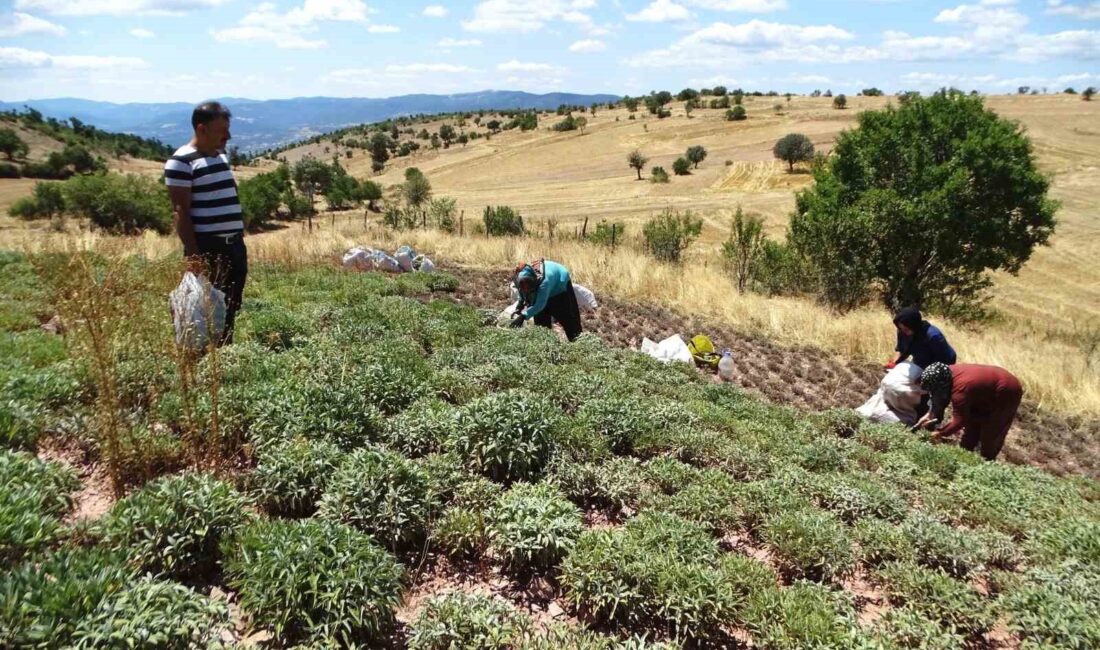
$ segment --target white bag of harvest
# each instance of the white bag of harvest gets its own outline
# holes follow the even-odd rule
[[[502,327],[510,324],[514,317],[513,315],[520,304],[516,301],[501,311],[497,318],[497,325]]]
[[[902,362],[889,371],[882,380],[876,393],[856,411],[875,422],[914,424],[918,419],[917,412],[923,393],[919,385],[921,368],[910,362]]]
[[[594,294],[590,289],[578,284],[573,284],[573,289],[580,311],[584,312],[593,311],[598,307],[598,303]]]
[[[396,252],[394,257],[401,271],[406,272],[410,272],[414,270],[414,266],[413,261],[415,256],[414,255],[411,248],[403,246]]]
[[[384,271],[393,272],[398,272],[402,270],[397,260],[393,257],[381,251],[374,251],[373,257],[374,268]]]
[[[657,343],[645,337],[640,347],[641,351],[658,360],[667,363],[674,361],[680,361],[686,363],[694,363],[693,358],[687,345],[679,335],[673,335]]]
[[[856,409],[857,413],[876,423],[883,423],[887,424],[896,423],[904,423],[910,425],[915,422],[915,418],[912,422],[906,422],[902,420],[899,414],[890,409],[885,400],[883,394],[881,387],[875,394],[862,405]]]
[[[342,264],[345,268],[364,271],[373,269],[374,263],[372,258],[373,250],[368,248],[357,247],[353,247],[343,254],[342,260]]]
[[[224,333],[226,313],[225,297],[223,292],[213,287],[206,277],[200,277],[189,271],[185,273],[179,285],[170,293],[169,300],[175,331],[177,344],[195,351],[204,350],[211,340],[218,341]]]
[[[436,263],[432,262],[430,257],[426,255],[419,255],[412,263],[412,267],[416,268],[421,273],[436,273]]]

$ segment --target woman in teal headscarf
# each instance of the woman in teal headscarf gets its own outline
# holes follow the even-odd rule
[[[547,260],[541,260],[528,264],[517,265],[512,282],[519,292],[520,300],[512,322],[512,327],[521,327],[525,320],[532,319],[536,325],[550,327],[553,321],[557,321],[563,328],[569,341],[575,340],[582,331],[579,308],[568,269],[559,263]]]

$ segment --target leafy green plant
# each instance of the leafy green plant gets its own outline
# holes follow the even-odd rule
[[[276,640],[283,643],[302,641],[350,643],[380,640],[392,626],[395,609],[400,602],[404,572],[400,565],[368,536],[342,524],[317,520],[274,520],[255,522],[240,530],[236,539],[225,544],[225,573],[228,585],[238,593],[240,605],[256,627],[270,631]]]
[[[319,505],[318,514],[321,518],[344,523],[371,534],[383,545],[392,550],[408,550],[420,542],[427,533],[430,519],[439,506],[432,489],[428,474],[420,465],[394,452],[375,448],[361,448],[351,453],[332,476]]]
[[[860,561],[865,565],[871,567],[878,567],[888,563],[900,561],[914,561],[915,553],[905,532],[899,525],[890,522],[872,519],[858,521],[853,530],[854,538],[858,544]]]
[[[496,599],[479,595],[456,593],[429,599],[417,619],[413,624],[408,644],[410,650],[509,650],[521,644],[531,628],[529,620],[511,605]]]
[[[218,647],[221,643],[220,630],[228,627],[229,619],[226,605],[201,595],[182,585],[170,582],[153,580],[146,577],[136,580],[100,603],[89,615],[75,622],[73,647],[79,650],[108,649],[181,650]]]
[[[522,216],[514,209],[508,206],[486,206],[483,217],[485,232],[491,236],[514,236],[524,234],[524,225]]]
[[[1038,567],[1029,570],[1018,584],[1010,588],[998,601],[999,609],[1007,614],[1009,628],[1023,639],[1020,647],[1031,648],[1059,647],[1083,650],[1100,646],[1100,580],[1094,568],[1074,562],[1067,562],[1054,568]]]
[[[387,445],[412,458],[440,451],[454,428],[456,419],[456,412],[453,407],[437,399],[422,399],[412,404],[404,411],[387,421],[385,438]]]
[[[15,452],[0,448],[0,482],[4,487],[0,494],[0,564],[6,564],[44,548],[56,540],[60,533],[61,518],[71,506],[70,493],[79,487],[79,482],[73,471],[59,464],[40,460],[25,452]]]
[[[947,629],[968,638],[981,634],[992,628],[994,617],[989,606],[972,587],[956,580],[943,571],[908,563],[889,563],[874,574],[875,580],[882,584],[887,597],[896,606],[906,606],[914,612],[926,618],[938,622]]]
[[[219,543],[250,518],[247,508],[249,501],[228,483],[207,474],[190,473],[182,475],[166,477],[152,482],[118,502],[97,525],[104,546],[123,554],[138,570],[180,579],[196,578],[212,572],[219,559]]]
[[[895,492],[876,482],[852,476],[843,478],[827,475],[815,477],[808,490],[809,494],[819,506],[832,512],[845,522],[851,524],[867,518],[877,518],[893,521],[901,520],[909,510],[908,505],[904,499]]]
[[[908,648],[923,650],[954,650],[964,646],[965,639],[960,635],[943,627],[934,620],[930,620],[920,612],[908,607],[889,609],[875,624],[871,634],[877,646],[889,650]]]
[[[594,506],[620,511],[626,507],[634,507],[647,489],[647,484],[639,463],[636,459],[616,457],[609,460],[580,463],[564,458],[552,464],[546,480],[558,487],[570,499],[583,507]]]
[[[577,417],[597,434],[606,438],[612,450],[619,454],[626,454],[632,451],[636,442],[640,437],[653,429],[655,424],[647,404],[643,399],[632,397],[611,397],[589,401],[582,405],[577,412]]]
[[[1074,561],[1100,569],[1100,522],[1080,517],[1061,520],[1034,532],[1028,539],[1027,548],[1029,557],[1036,562],[1052,565],[1067,561]]]
[[[309,440],[298,437],[288,441],[261,448],[257,454],[257,465],[253,473],[249,475],[249,485],[259,505],[273,514],[294,515],[307,515],[313,512],[329,481],[339,465],[342,455],[340,449],[334,443],[324,440]]]
[[[802,648],[828,648],[851,647],[858,645],[858,628],[851,603],[844,594],[833,591],[815,583],[798,582],[784,589],[773,588],[754,591],[749,598],[745,616],[756,646],[768,650],[798,650]]]
[[[447,442],[447,446],[460,456],[471,470],[481,473],[496,481],[505,482],[537,478],[549,460],[553,447],[553,428],[560,415],[547,401],[533,394],[520,391],[508,391],[477,399],[459,410],[455,428]]]
[[[682,215],[669,209],[647,222],[643,228],[645,250],[660,261],[679,263],[684,252],[701,232],[702,220],[694,218],[690,210]],[[685,173],[688,164],[685,158],[677,161],[683,160]]]
[[[541,570],[553,568],[572,549],[584,528],[580,510],[567,500],[562,493],[552,486],[544,483],[537,484],[517,483],[501,496],[490,512],[488,530],[492,551],[512,570]]]
[[[673,515],[661,513],[642,513],[618,529],[598,529],[586,531],[561,567],[561,581],[569,601],[585,619],[624,626],[630,629],[654,630],[684,639],[707,638],[720,634],[723,626],[743,620],[739,613],[751,592],[775,581],[767,568],[746,558],[721,557],[717,545],[704,528]]]
[[[446,510],[436,523],[432,533],[432,540],[447,556],[457,559],[470,559],[482,556],[488,547],[488,534],[486,518],[484,512],[464,507],[451,507]]]
[[[933,569],[940,569],[954,577],[965,577],[980,565],[982,546],[981,541],[968,532],[945,525],[925,515],[915,514],[901,524],[901,529],[914,553],[915,562]]]
[[[741,516],[738,486],[732,478],[717,470],[703,470],[693,480],[671,495],[655,495],[643,501],[643,509],[667,512],[704,527],[713,535],[719,536],[732,531],[736,528]]]
[[[855,558],[850,539],[844,527],[835,518],[819,511],[805,510],[799,511],[781,512],[768,520],[761,534],[766,544],[777,556],[782,571],[789,577],[828,581],[840,579],[849,573],[853,567]]]

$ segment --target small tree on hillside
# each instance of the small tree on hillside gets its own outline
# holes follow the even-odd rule
[[[846,108],[847,104],[847,100],[845,94],[840,94],[833,98],[833,105],[834,109],[842,110]]]
[[[574,118],[574,123],[576,127],[581,133],[583,135],[588,122],[586,117],[582,116],[577,116],[579,117]]]
[[[699,164],[707,157],[707,150],[701,145],[695,145],[690,147],[686,151],[685,156],[689,162],[693,163],[693,167],[697,169]]]
[[[623,105],[625,106],[629,113],[634,113],[637,111],[639,104],[639,99],[632,97],[624,97],[623,101]]]
[[[29,151],[28,145],[23,141],[13,129],[7,128],[0,128],[0,152],[4,153],[8,160],[12,160],[25,157]]]
[[[332,169],[328,164],[311,157],[306,157],[296,163],[291,171],[293,181],[298,190],[305,194],[309,203],[309,228],[312,229],[312,216],[314,212],[313,202],[315,193],[322,193],[326,192],[333,178]]]
[[[372,168],[376,171],[381,171],[390,157],[389,144],[389,139],[387,135],[383,133],[376,133],[371,136],[368,147],[371,157],[373,163]]]
[[[882,285],[884,302],[892,307],[917,303],[929,309],[964,315],[980,305],[983,289],[989,286],[988,271],[1018,272],[1037,246],[1045,244],[1054,231],[1057,203],[1047,197],[1050,181],[1037,167],[1030,141],[1018,125],[985,108],[981,97],[967,96],[957,91],[942,91],[929,98],[914,98],[904,106],[860,114],[857,128],[841,133],[829,161],[816,172],[813,187],[798,194],[789,232],[790,242],[816,266],[825,300],[839,307],[849,307],[865,299],[875,283]]]
[[[443,124],[439,129],[439,137],[443,142],[445,148],[449,148],[451,142],[455,140],[456,134],[454,127],[448,124]]]
[[[1091,101],[1097,90],[1095,87],[1090,86],[1084,90],[1081,94],[1082,99],[1085,101]]]
[[[639,150],[633,150],[628,156],[628,165],[637,171],[638,180],[642,180],[641,173],[649,159],[643,155]]]
[[[374,202],[382,199],[383,194],[381,186],[376,182],[369,180],[365,180],[360,183],[359,188],[358,200],[367,202],[367,209],[371,211],[377,211],[377,207]]]
[[[498,133],[501,128],[501,122],[496,119],[492,119],[487,122],[486,126],[491,133]]]
[[[673,163],[673,172],[677,175],[686,175],[690,174],[691,162],[685,157],[678,157]]]
[[[486,206],[483,215],[483,220],[486,233],[492,236],[516,236],[524,234],[524,226],[522,216],[512,208],[508,206]]]
[[[730,121],[738,121],[745,120],[747,116],[744,106],[740,105],[737,105],[726,111],[726,119]]]
[[[406,170],[406,178],[405,182],[402,186],[402,193],[405,200],[408,205],[413,208],[418,208],[423,204],[430,200],[432,192],[431,184],[425,175],[415,168],[410,168]]]
[[[802,134],[792,133],[785,136],[776,142],[773,148],[773,157],[787,162],[789,166],[789,173],[793,173],[794,163],[812,161],[814,152],[814,146],[808,137]]]
[[[702,220],[694,218],[690,211],[683,214],[678,213],[669,208],[659,216],[647,222],[643,228],[643,234],[645,250],[659,260],[678,264],[682,259],[682,254],[699,235],[702,229]]]
[[[688,100],[684,105],[685,115],[690,118],[692,111],[694,107],[694,101]]]
[[[722,253],[727,263],[733,272],[739,293],[744,292],[753,270],[756,259],[763,247],[764,240],[763,219],[755,215],[747,217],[743,214],[742,207],[738,206],[733,222],[729,239],[723,244]]]

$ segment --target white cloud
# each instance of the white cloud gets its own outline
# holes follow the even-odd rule
[[[788,78],[789,81],[793,83],[804,84],[826,84],[833,83],[833,80],[827,76],[811,74],[791,74]]]
[[[695,32],[690,38],[701,43],[752,48],[777,45],[790,45],[820,41],[852,40],[855,36],[851,33],[834,25],[816,25],[804,26],[754,20],[744,23],[735,25],[719,22]]]
[[[548,72],[558,70],[555,66],[549,64],[532,62],[523,62],[514,59],[497,65],[496,70],[503,72]]]
[[[387,74],[400,75],[420,74],[429,73],[449,73],[449,74],[474,71],[474,69],[464,65],[441,63],[414,63],[410,64],[393,64],[386,66],[384,70]]]
[[[484,0],[474,7],[473,18],[461,22],[463,28],[468,31],[479,32],[511,32],[528,33],[540,30],[549,22],[558,20],[577,24],[586,29],[592,25],[591,18],[582,11],[594,7],[595,3],[588,0]]]
[[[479,39],[456,39],[449,37],[444,37],[438,43],[438,47],[479,47],[484,43]]]
[[[155,38],[155,33],[147,29],[141,28],[135,28],[128,31],[131,35],[137,38],[144,39]]]
[[[429,17],[442,18],[447,16],[449,12],[445,6],[439,5],[430,5],[423,8],[422,15]]]
[[[1064,15],[1089,20],[1093,20],[1100,19],[1100,1],[1093,1],[1080,4],[1069,3],[1062,0],[1047,0],[1047,6],[1046,13],[1053,15]]]
[[[47,34],[57,36],[64,36],[68,31],[61,26],[40,18],[21,12],[15,12],[9,16],[0,16],[0,37],[13,37],[28,34]]]
[[[626,15],[627,21],[644,22],[670,22],[690,19],[691,15],[687,8],[670,0],[655,0],[640,11],[636,13]]]
[[[85,55],[52,55],[45,52],[30,50],[23,48],[0,47],[0,68],[44,68],[49,67],[61,69],[97,70],[108,69],[132,69],[149,67],[147,63],[140,58],[132,57],[99,56]]]
[[[767,13],[784,10],[788,8],[786,0],[683,0],[686,4],[703,9],[722,11],[753,13]]]
[[[1013,92],[1022,85],[1038,89],[1046,88],[1050,91],[1059,92],[1068,84],[1086,84],[1093,80],[1100,79],[1100,74],[1090,73],[1065,74],[1052,77],[1033,75],[1003,78],[993,74],[972,75],[931,72],[910,72],[901,76],[900,81],[904,84],[917,88],[933,90],[943,87],[956,87],[966,89],[979,88]]]
[[[569,48],[569,52],[580,53],[592,53],[602,51],[606,49],[606,44],[600,40],[590,39],[575,41]]]
[[[316,32],[320,22],[348,22],[366,24],[370,10],[362,0],[304,0],[303,5],[280,13],[272,2],[263,2],[243,18],[237,26],[210,32],[217,42],[267,42],[284,49],[314,49],[327,46],[325,39],[310,38],[306,35]],[[387,33],[389,26],[376,25],[373,30],[368,26],[368,31]]]
[[[394,25],[380,24],[373,24],[368,27],[367,31],[370,33],[396,33],[401,31],[399,27]]]
[[[49,14],[75,16],[106,15],[126,16],[131,15],[179,15],[195,10],[209,9],[226,3],[229,0],[15,0],[16,9],[39,10]]]

